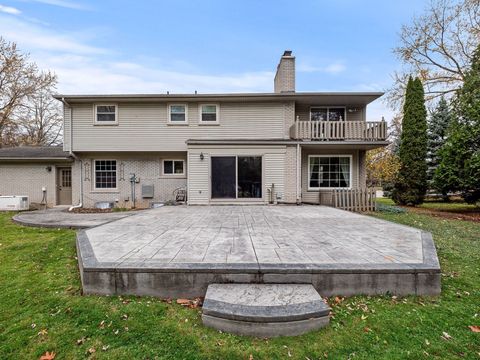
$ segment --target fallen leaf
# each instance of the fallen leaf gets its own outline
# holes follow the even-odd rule
[[[249,360],[254,360],[253,356],[251,353],[249,356]]]
[[[32,323],[31,326],[32,329],[35,329],[36,328],[36,324],[34,323]]]
[[[367,333],[371,331],[371,329],[367,327],[366,327],[362,330]]]
[[[471,331],[476,333],[480,333],[480,326],[472,325],[470,326],[468,326]]]
[[[88,351],[89,354],[92,354],[96,352],[96,349],[92,347],[93,348],[89,348]]]
[[[188,299],[178,299],[177,298],[176,303],[181,305],[185,305],[190,303],[190,300]]]
[[[102,351],[107,351],[108,350],[110,346],[109,345],[105,345],[103,346],[102,347]]]
[[[39,332],[38,333],[39,336],[43,336],[48,334],[48,330],[47,329],[43,329]]]
[[[85,343],[86,339],[85,337],[81,337],[83,338],[79,339],[76,341],[77,345],[81,345]]]
[[[449,333],[444,332],[443,333],[442,337],[443,339],[448,341],[449,340],[453,338],[448,334]]]
[[[48,352],[48,351],[40,357],[40,360],[53,360],[55,358],[56,354],[55,352]]]
[[[336,296],[334,300],[335,302],[335,304],[339,304],[345,299],[342,297]]]

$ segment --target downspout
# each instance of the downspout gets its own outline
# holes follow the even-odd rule
[[[70,111],[69,127],[70,131],[69,138],[70,136],[69,151],[69,155],[75,159],[75,160],[80,162],[80,197],[79,204],[72,206],[67,211],[71,211],[75,209],[83,207],[83,197],[84,193],[83,188],[83,161],[74,154],[72,150],[73,142],[73,108],[67,103],[63,97],[62,98],[61,100],[64,105],[69,107]]]
[[[301,195],[300,197],[301,191],[301,150],[300,145],[301,144],[297,143],[296,154],[296,203],[300,205],[301,199]]]

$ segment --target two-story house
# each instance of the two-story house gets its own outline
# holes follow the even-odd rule
[[[69,203],[90,208],[100,201],[114,202],[121,207],[148,207],[151,203],[172,200],[180,188],[186,190],[188,204],[302,203],[330,204],[332,188],[362,188],[366,186],[365,156],[367,150],[386,145],[386,123],[382,121],[367,121],[366,105],[383,95],[378,92],[295,92],[295,58],[290,51],[285,51],[279,62],[275,76],[273,93],[112,95],[55,95],[64,105],[64,152],[73,159],[71,170],[62,163],[58,171],[54,203]],[[69,187],[64,184],[71,185],[71,197],[58,195],[65,188],[64,193],[70,194]]]

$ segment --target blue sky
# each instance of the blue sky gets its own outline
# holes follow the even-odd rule
[[[428,1],[408,0],[399,1],[369,0],[265,1],[261,0],[223,1],[111,1],[57,0],[0,0],[0,35],[11,41],[16,41],[21,49],[28,52],[41,68],[54,70],[59,78],[58,92],[65,93],[162,93],[167,91],[184,93],[241,92],[273,92],[273,75],[280,56],[286,48],[293,50],[297,63],[297,91],[381,91],[391,86],[391,73],[401,66],[391,51],[398,42],[398,34],[402,24],[409,23],[412,17],[421,13]],[[384,114],[388,120],[392,114],[380,100],[369,106],[369,119],[376,120]]]

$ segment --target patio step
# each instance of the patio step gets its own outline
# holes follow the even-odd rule
[[[330,309],[312,285],[304,284],[209,284],[203,305],[203,313],[202,318],[204,325],[226,332],[259,337],[296,336],[328,325]]]

